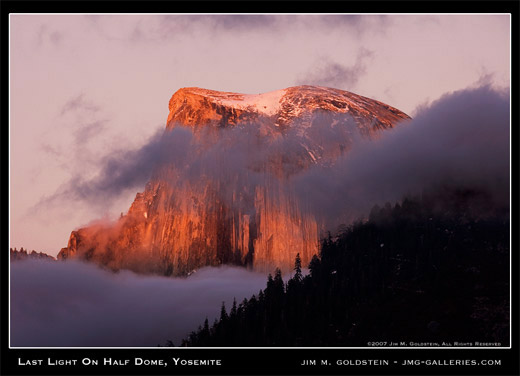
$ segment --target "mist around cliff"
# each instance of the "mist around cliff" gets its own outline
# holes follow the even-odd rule
[[[274,127],[262,123],[224,128],[202,127],[195,132],[187,127],[177,127],[170,131],[160,130],[140,149],[118,151],[103,160],[100,173],[93,179],[84,182],[79,175],[71,180],[55,197],[81,200],[90,205],[98,205],[112,200],[128,190],[141,191],[148,180],[156,173],[167,170],[174,172],[169,175],[168,183],[173,185],[202,184],[210,180],[219,182],[223,200],[235,200],[234,191],[253,192],[254,186],[279,183],[279,175],[291,176],[277,187],[297,199],[302,210],[311,211],[330,231],[340,224],[347,224],[367,215],[373,205],[399,201],[407,194],[420,194],[424,191],[449,187],[480,190],[489,195],[488,207],[507,207],[509,203],[509,94],[484,85],[447,94],[431,104],[418,108],[413,120],[403,122],[392,129],[381,132],[375,141],[361,138],[354,126],[343,131],[349,133],[348,152],[326,163],[309,164],[308,146],[314,147],[314,153],[321,148],[324,155],[339,144],[346,134],[330,124],[330,117],[316,115],[307,139],[300,138],[298,127],[286,130],[283,138]]]
[[[420,109],[412,121],[398,125],[394,129],[383,132],[381,138],[374,141],[363,141],[356,143],[350,152],[338,160],[332,169],[316,166],[302,174],[293,183],[300,197],[309,202],[314,212],[324,218],[330,229],[341,223],[348,223],[366,215],[375,204],[394,203],[410,194],[414,195],[444,189],[467,189],[486,193],[488,200],[483,210],[507,210],[509,206],[510,172],[510,106],[508,93],[499,92],[486,85],[476,88],[447,94],[438,100]]]
[[[231,308],[235,296],[238,303],[265,288],[266,276],[240,268],[226,267],[201,269],[187,278],[170,278],[154,276],[140,276],[128,271],[116,273],[103,270],[94,265],[75,261],[57,262],[26,260],[11,263],[10,345],[17,347],[133,347],[165,345],[169,339],[176,345],[208,317],[210,323],[219,316],[221,304],[225,301],[227,311]]]

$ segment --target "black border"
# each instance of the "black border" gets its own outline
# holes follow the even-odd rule
[[[268,349],[154,349],[8,349],[8,277],[7,246],[0,260],[1,292],[3,307],[0,313],[1,327],[0,375],[4,375],[121,374],[135,375],[142,374],[229,374],[273,375],[278,374],[331,374],[368,375],[372,374],[477,375],[520,375],[519,361],[520,355],[518,330],[519,294],[519,217],[518,185],[519,155],[518,111],[520,107],[518,92],[519,81],[518,70],[520,63],[518,57],[519,35],[519,15],[520,1],[456,1],[430,2],[404,1],[326,2],[217,2],[129,1],[93,2],[37,1],[0,1],[1,19],[2,73],[0,78],[2,85],[2,120],[4,135],[2,173],[8,178],[9,163],[8,112],[8,18],[10,13],[155,13],[196,12],[212,13],[227,12],[292,13],[334,13],[338,12],[389,13],[512,13],[512,104],[512,213],[513,217],[512,276],[512,349]],[[34,367],[17,365],[19,357],[26,359],[43,359],[45,364],[47,358],[78,359],[79,364],[83,358],[99,359],[101,364],[103,358],[124,359],[142,358],[167,360],[174,356],[189,359],[205,358],[222,360],[222,366],[202,367],[172,367],[90,366]],[[456,366],[438,367],[422,365],[403,367],[399,365],[405,359],[429,360],[470,359],[501,359],[501,367]],[[339,359],[389,359],[390,366],[328,366],[302,367],[298,365],[304,359],[326,359],[332,361]],[[8,181],[2,205],[3,219],[9,221]],[[2,228],[4,244],[9,242],[7,222]]]

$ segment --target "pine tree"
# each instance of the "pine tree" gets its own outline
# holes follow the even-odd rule
[[[302,279],[301,262],[300,254],[298,253],[297,253],[295,261],[295,266],[294,268],[295,274],[293,278],[293,280],[294,280],[299,283]]]
[[[220,317],[220,322],[224,322],[227,321],[228,317],[225,306],[225,302],[223,301],[222,303]]]
[[[234,298],[232,308],[230,312],[230,315],[231,317],[236,316],[237,312],[237,305],[236,298]]]
[[[313,278],[318,276],[320,272],[321,268],[321,262],[317,255],[314,255],[309,264],[309,267],[310,273]]]
[[[273,283],[275,283],[273,285],[276,297],[279,299],[283,295],[285,291],[284,286],[284,282],[283,282],[281,270],[278,268],[276,268],[275,275]]]

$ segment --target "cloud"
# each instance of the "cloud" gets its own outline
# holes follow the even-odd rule
[[[121,149],[110,152],[99,161],[100,169],[94,178],[85,178],[81,169],[74,174],[69,181],[61,186],[55,193],[40,200],[34,209],[42,209],[68,200],[77,201],[82,201],[91,205],[105,207],[110,202],[129,190],[141,189],[152,176],[151,174],[167,164],[181,164],[188,154],[188,150],[192,135],[190,131],[178,128],[171,132],[159,130],[142,146],[134,149]]]
[[[331,61],[327,58],[321,59],[308,73],[300,75],[296,82],[299,85],[306,84],[311,85],[340,88],[350,90],[355,87],[359,80],[367,71],[366,63],[373,55],[372,51],[362,48],[358,53],[354,64],[350,66],[347,66]]]
[[[55,120],[57,126],[53,133],[49,132],[41,137],[39,147],[44,157],[52,158],[51,162],[45,162],[45,168],[37,166],[37,174],[47,169],[46,178],[47,182],[53,179],[48,174],[53,169],[48,166],[54,166],[61,172],[68,173],[70,177],[69,181],[54,189],[54,192],[49,195],[38,198],[35,204],[28,208],[22,216],[27,220],[35,220],[35,211],[49,215],[51,209],[55,215],[58,208],[60,212],[59,216],[67,215],[63,209],[75,211],[69,201],[77,198],[68,189],[76,182],[85,180],[99,169],[99,164],[109,149],[101,145],[100,140],[105,140],[104,136],[109,124],[109,119],[106,115],[104,109],[93,101],[89,100],[85,94],[81,94],[72,97],[63,104],[57,113]],[[60,200],[62,199],[70,200],[65,204]],[[48,220],[47,215],[43,221]],[[36,176],[35,172],[32,177]]]
[[[106,125],[108,122],[108,120],[102,119],[100,120],[95,120],[84,122],[80,122],[79,126],[74,134],[75,143],[76,145],[83,144],[92,139],[98,135],[106,129]]]
[[[319,27],[328,29],[347,28],[356,30],[360,33],[367,31],[368,28],[377,27],[386,27],[387,23],[387,16],[337,15],[278,15],[265,14],[261,15],[209,15],[189,16],[184,19],[193,25],[207,24],[216,31],[236,31],[279,30],[299,25]],[[169,20],[171,16],[165,16],[164,20]],[[177,21],[180,18],[173,16]]]
[[[217,318],[224,300],[228,312],[235,296],[238,303],[265,288],[266,276],[239,268],[226,267],[201,269],[186,279],[142,276],[125,271],[116,274],[102,270],[95,266],[77,262],[51,262],[28,260],[11,263],[11,321],[10,326],[11,346],[22,347],[98,347],[151,346],[164,345],[168,339],[177,344],[208,317],[210,324]]]
[[[316,167],[302,174],[293,183],[300,197],[310,203],[315,213],[325,219],[331,229],[342,221],[349,222],[367,214],[373,205],[399,201],[407,194],[419,194],[426,190],[447,186],[480,190],[490,195],[487,207],[500,208],[509,207],[509,177],[510,107],[508,95],[486,86],[453,92],[420,109],[412,121],[399,125],[394,129],[385,131],[378,140],[358,142],[349,153],[337,161],[332,168]]]
[[[183,26],[186,26],[190,24],[196,27],[203,25],[207,25],[215,30],[243,31],[254,30],[263,30],[279,26],[282,21],[287,19],[287,17],[283,17],[271,15],[195,15],[183,18],[184,22],[182,22]],[[181,18],[178,16],[164,16],[163,20],[164,24],[170,21],[178,22]]]
[[[35,208],[39,210],[56,205],[62,205],[68,201],[80,201],[94,207],[106,208],[111,202],[127,192],[142,190],[146,183],[159,174],[161,181],[166,181],[173,186],[185,187],[191,184],[200,186],[208,179],[215,181],[235,180],[239,178],[243,186],[252,189],[263,181],[265,174],[271,173],[263,167],[267,162],[290,150],[301,152],[306,152],[295,138],[290,137],[272,140],[261,136],[262,127],[250,126],[240,126],[227,129],[219,129],[219,137],[215,138],[214,130],[210,127],[198,130],[196,138],[192,128],[179,127],[166,131],[160,129],[142,145],[133,149],[123,149],[112,151],[99,161],[99,170],[93,178],[85,177],[83,169],[77,169],[72,177],[55,192],[39,201]],[[281,168],[288,173],[294,168],[290,161],[285,161]],[[238,188],[230,185],[230,190]]]
[[[60,157],[62,154],[62,152],[56,147],[46,143],[44,143],[40,145],[41,150],[46,153],[54,157]]]
[[[176,40],[185,36],[193,36],[197,33],[203,31],[211,34],[225,32],[240,32],[273,31],[283,25],[281,16],[263,15],[173,15],[119,17],[115,19],[113,17],[96,15],[96,16],[89,15],[84,17],[103,38],[110,40],[128,40],[132,42],[167,42],[171,40]]]
[[[90,100],[86,98],[85,92],[80,94],[69,99],[62,107],[60,113],[60,117],[69,123],[69,128],[73,130],[74,144],[74,148],[81,150],[81,155],[85,155],[87,151],[84,146],[95,137],[99,135],[105,130],[108,119],[104,116],[102,107]]]
[[[61,111],[61,115],[65,115],[69,112],[83,111],[93,113],[100,111],[100,107],[92,102],[86,99],[84,92],[67,101],[63,106]]]
[[[350,32],[353,32],[359,36],[364,33],[369,32],[378,32],[376,33],[384,32],[391,24],[389,16],[385,15],[359,15],[349,14],[345,15],[338,14],[334,15],[319,15],[317,16],[322,26],[329,29],[348,28]]]
[[[192,36],[202,31],[207,32],[217,37],[222,33],[256,33],[260,32],[277,33],[284,33],[295,28],[315,28],[323,32],[345,29],[359,36],[367,32],[378,32],[384,30],[389,26],[388,17],[383,15],[366,16],[356,15],[301,15],[245,14],[227,14],[201,15],[189,15],[137,16],[117,19],[114,24],[114,18],[98,15],[88,15],[84,18],[105,38],[111,40],[129,40],[135,42],[166,41],[177,39],[183,35]]]
[[[62,41],[64,37],[64,34],[58,31],[49,29],[49,26],[44,24],[45,25],[41,25],[37,32],[37,42],[39,46],[41,46],[49,42],[55,46],[58,46]]]

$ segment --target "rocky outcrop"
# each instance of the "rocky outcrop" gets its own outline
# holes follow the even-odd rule
[[[398,110],[380,102],[341,90],[308,86],[299,86],[264,94],[250,95],[214,91],[198,88],[184,88],[177,91],[170,100],[166,128],[168,132],[181,128],[190,130],[195,138],[183,163],[172,163],[159,169],[142,193],[138,193],[129,211],[114,224],[99,224],[73,231],[67,247],[60,251],[58,259],[79,258],[92,261],[116,270],[123,268],[139,272],[169,275],[184,275],[201,266],[227,264],[245,265],[259,270],[272,271],[276,266],[286,270],[293,268],[295,256],[298,252],[305,266],[317,251],[321,222],[294,193],[291,187],[291,177],[315,165],[333,165],[336,158],[347,152],[357,138],[374,138],[382,131],[409,117]]]

